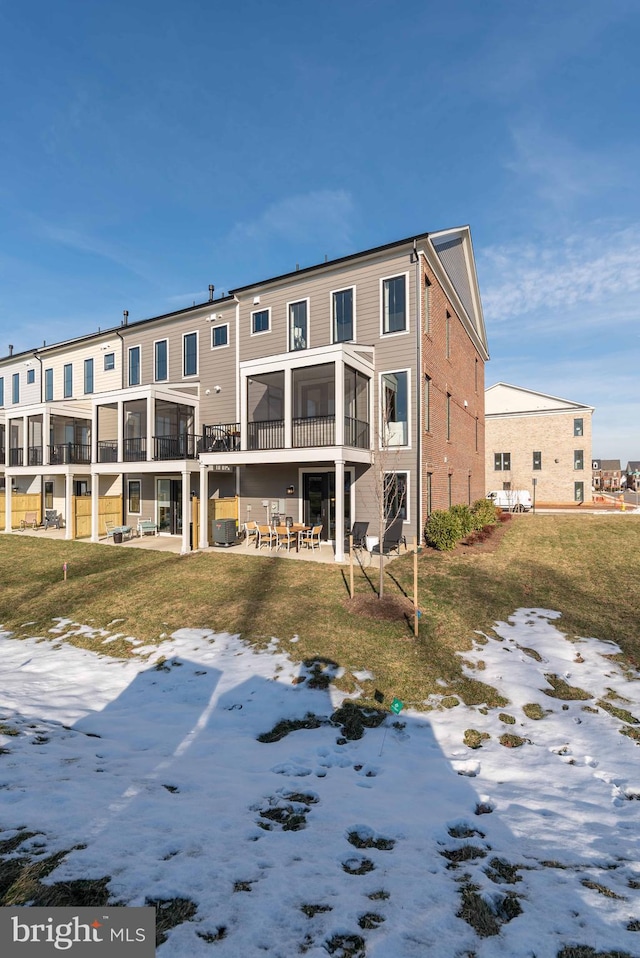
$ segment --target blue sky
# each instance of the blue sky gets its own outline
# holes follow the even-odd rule
[[[207,299],[209,282],[220,291],[418,233],[467,223],[471,225],[491,355],[486,384],[505,381],[595,406],[593,456],[640,460],[640,396],[638,388],[640,261],[640,128],[638,124],[640,8],[636,0],[481,0],[457,0],[447,5],[426,0],[327,0],[322,4],[173,0],[64,0],[18,4],[0,0],[0,354],[82,334],[119,323],[126,307],[132,322]]]

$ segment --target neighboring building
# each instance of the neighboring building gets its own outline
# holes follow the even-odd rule
[[[640,490],[640,460],[636,460],[634,461],[628,461],[626,468],[623,474],[624,476],[626,488],[637,492]]]
[[[565,504],[591,501],[592,425],[593,407],[505,383],[498,383],[485,390],[486,439],[486,491],[501,489],[528,489],[539,504]]]
[[[94,542],[104,533],[103,502],[119,499],[122,522],[134,525],[137,517],[154,517],[162,534],[181,535],[183,551],[209,543],[209,509],[197,506],[218,498],[236,499],[239,522],[268,519],[273,511],[323,527],[323,539],[334,543],[337,560],[343,558],[345,537],[355,519],[377,525],[382,477],[387,479],[386,513],[402,517],[406,537],[419,536],[430,511],[484,496],[484,370],[488,350],[469,228],[464,227],[418,236],[239,288],[202,304],[169,314],[129,324],[127,313],[120,327],[0,359],[0,447],[8,489],[41,497],[42,508],[56,508],[67,520],[83,498]],[[11,495],[5,496],[5,529],[15,527]]]
[[[592,480],[594,492],[618,492],[621,488],[622,473],[620,460],[606,459],[592,459]]]

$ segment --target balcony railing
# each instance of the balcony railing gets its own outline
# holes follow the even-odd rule
[[[146,450],[146,437],[127,438],[123,439],[123,455],[124,461],[145,461],[147,457]],[[165,457],[168,458],[175,458],[173,457]]]
[[[198,440],[197,452],[236,451],[240,449],[240,423],[229,423],[227,424],[220,424],[203,427],[203,436]]]
[[[99,440],[97,444],[97,448],[98,462],[105,463],[118,461],[118,447],[117,440]]]
[[[279,449],[284,448],[284,420],[275,420],[273,421],[260,421],[248,423],[247,447],[251,450],[260,450]]]
[[[0,463],[6,464],[4,463],[6,462],[5,455],[5,449],[4,447],[0,447]]]
[[[305,418],[294,418],[292,422],[292,446],[295,448],[325,446],[335,445],[335,416],[317,416]]]
[[[195,459],[197,443],[200,438],[192,434],[184,434],[177,436],[169,436],[153,437],[154,447],[154,460],[162,460]]]
[[[91,444],[69,442],[67,443],[55,444],[49,445],[49,463],[53,465],[66,464],[91,464]]]
[[[30,446],[27,450],[27,464],[30,466],[40,466],[43,462],[43,451],[42,446]]]
[[[17,447],[15,448],[9,448],[9,466],[23,466],[24,462],[23,447]]]
[[[370,428],[368,422],[362,421],[349,417],[345,417],[344,426],[344,444],[353,447],[367,449],[370,447]]]

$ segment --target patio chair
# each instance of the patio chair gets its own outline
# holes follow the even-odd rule
[[[297,535],[290,526],[277,526],[274,530],[277,536],[277,547],[278,549],[286,547],[287,551],[290,551],[292,543],[296,545]]]
[[[256,548],[259,549],[264,545],[271,549],[277,545],[278,536],[277,535],[273,528],[267,525],[257,525],[257,537]]]
[[[368,530],[369,524],[368,522],[354,522],[350,533],[353,541],[353,549],[364,549],[366,545],[366,535]]]
[[[320,551],[320,537],[322,530],[322,525],[316,525],[299,533],[299,541],[301,546],[305,546],[313,551],[316,547]]]
[[[406,538],[403,531],[403,519],[397,519],[392,522],[385,531],[381,551],[385,556],[395,552],[399,557],[400,553],[400,545],[403,544],[406,552],[407,547]]]
[[[149,518],[150,519],[139,519],[137,523],[137,532],[139,538],[145,535],[151,535],[158,536],[158,526],[156,522]]]
[[[43,528],[45,529],[54,528],[61,529],[61,517],[57,510],[47,509],[45,512],[45,516],[43,522]]]
[[[258,524],[255,520],[251,520],[244,523],[244,530],[245,540],[248,544],[251,541],[256,541],[258,534]]]
[[[28,526],[36,530],[39,524],[37,512],[33,511],[28,511],[30,512],[26,512],[24,518],[20,520],[20,530],[25,530]]]
[[[123,539],[131,539],[132,535],[132,528],[127,525],[118,525],[106,519],[105,524],[107,537],[111,538],[119,534]]]

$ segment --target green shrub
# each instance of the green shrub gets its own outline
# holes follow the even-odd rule
[[[459,517],[449,511],[434,511],[430,516],[425,527],[425,540],[427,544],[440,551],[447,551],[453,549],[457,543],[463,536],[461,524]]]
[[[474,524],[474,528],[478,530],[482,529],[487,525],[491,525],[496,523],[499,510],[496,507],[491,500],[485,498],[474,501],[470,509]]]
[[[457,516],[460,522],[462,533],[462,538],[468,535],[475,529],[474,520],[469,506],[465,504],[456,504],[451,507],[449,511],[452,515]]]

